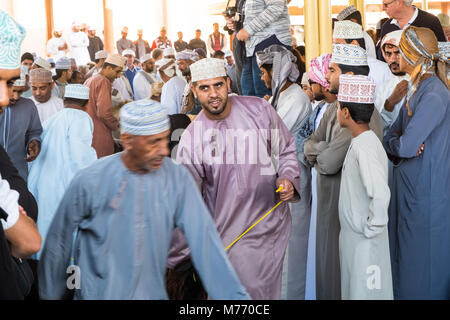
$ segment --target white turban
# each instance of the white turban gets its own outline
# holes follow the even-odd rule
[[[164,58],[157,61],[156,61],[155,65],[158,71],[160,71],[164,72],[167,76],[172,77],[174,76],[176,71],[175,70],[176,64],[175,66],[175,61],[172,59],[171,59]]]

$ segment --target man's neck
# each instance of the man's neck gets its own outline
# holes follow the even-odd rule
[[[86,109],[85,108],[73,103],[65,103],[64,106],[64,108],[69,108],[79,110],[86,112]]]
[[[61,77],[57,79],[58,82],[63,84],[67,84],[68,82],[66,78],[65,77]]]
[[[150,169],[141,167],[130,155],[127,151],[123,152],[121,156],[121,160],[125,167],[129,170],[135,173],[140,174],[146,174],[150,172]]]
[[[349,129],[353,137],[354,138],[358,137],[361,134],[365,132],[370,130],[369,124],[367,123],[353,123],[353,124],[347,127],[347,129]]]
[[[409,6],[411,7],[406,7],[404,11],[401,12],[399,17],[397,18],[396,19],[401,28],[403,28],[412,18],[415,12],[415,7],[413,6]]]
[[[216,32],[215,30],[213,33],[215,37],[217,37],[221,34],[220,33],[219,31]]]

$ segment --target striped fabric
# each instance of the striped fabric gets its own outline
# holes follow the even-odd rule
[[[121,132],[133,135],[140,136],[153,135],[161,133],[170,129],[170,122],[167,109],[158,102],[151,100],[139,100],[127,104],[120,109],[120,120]]]
[[[20,68],[20,46],[24,39],[26,34],[25,30],[22,26],[18,24],[7,14],[0,9],[0,69],[6,69],[11,70]]]
[[[247,0],[245,4],[245,14],[244,27],[250,35],[250,37],[246,43],[246,56],[250,57],[254,55],[255,46],[273,35],[276,35],[279,41],[285,45],[290,46],[292,45],[292,38],[290,32],[290,19],[286,0]]]
[[[89,100],[89,94],[90,90],[87,86],[80,84],[68,84],[65,88],[64,98],[70,98],[84,100]]]

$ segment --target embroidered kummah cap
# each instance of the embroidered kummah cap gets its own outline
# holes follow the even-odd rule
[[[111,64],[120,67],[125,67],[126,62],[126,58],[118,54],[110,54],[112,55],[108,55],[105,61],[105,63]]]
[[[12,70],[20,68],[20,48],[26,34],[25,29],[7,14],[0,9],[0,69],[5,69]]]
[[[21,68],[20,78],[16,80],[15,81],[13,85],[14,86],[18,87],[22,87],[26,86],[26,77],[29,73],[28,72],[28,67],[22,65]]]
[[[362,48],[358,46],[349,44],[333,44],[333,51],[331,61],[333,63],[346,65],[353,66],[368,66],[367,57],[367,52]]]
[[[141,63],[144,63],[149,60],[152,59],[152,54],[147,54],[143,56],[140,60]]]
[[[227,49],[224,53],[225,53],[224,58],[230,57],[234,56],[233,55],[231,51]]]
[[[95,53],[95,60],[104,59],[106,59],[108,56],[108,52],[105,50],[100,50]]]
[[[39,57],[34,61],[33,66],[36,65],[47,70],[51,70],[51,66],[49,62],[44,59],[40,57]]]
[[[385,44],[390,44],[394,46],[399,46],[399,44],[403,30],[397,30],[389,33],[384,36],[381,43],[381,47],[382,49]]]
[[[66,57],[62,57],[56,61],[55,68],[59,70],[67,70],[71,69],[72,64],[70,60]]]
[[[323,87],[327,89],[329,87],[329,83],[326,79],[326,75],[328,71],[330,63],[331,58],[331,54],[325,54],[311,60],[309,69],[308,74],[310,80],[319,84]]]
[[[122,54],[124,56],[128,55],[132,55],[133,57],[135,56],[135,52],[131,49],[127,49],[123,51]]]
[[[174,49],[170,47],[163,49],[163,57],[172,56],[170,55],[175,56],[176,54],[176,53],[175,49]]]
[[[352,5],[347,7],[338,14],[337,18],[339,21],[343,21],[344,20],[352,14],[358,11],[355,6]]]
[[[196,62],[190,66],[191,74],[192,78],[192,82],[196,82],[201,80],[218,78],[219,77],[227,77],[226,73],[223,60],[214,58],[206,58]]]
[[[87,86],[80,84],[67,84],[69,85],[65,86],[65,91],[64,98],[70,98],[84,100],[89,100],[89,94],[90,90]]]
[[[351,21],[346,20],[344,21],[337,21],[335,24],[333,35],[333,39],[357,39],[364,38],[363,30],[362,29],[361,25],[358,24]]]
[[[346,102],[364,104],[373,104],[375,100],[375,94],[376,84],[372,79],[367,76],[357,75],[344,74],[339,77],[340,84],[339,88],[338,101],[342,102]]]
[[[40,68],[36,69],[31,70],[30,75],[30,81],[33,83],[52,83],[53,81],[52,76],[52,72],[48,70]]]
[[[198,61],[199,59],[197,52],[187,49],[177,53],[176,54],[175,56],[177,61],[181,60],[185,60]]]
[[[123,106],[120,111],[120,120],[121,132],[133,135],[140,136],[155,135],[166,131],[170,129],[170,122],[167,109],[158,102],[151,100],[144,99],[144,100],[133,101]]]

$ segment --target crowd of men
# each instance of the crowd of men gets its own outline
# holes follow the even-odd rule
[[[293,47],[287,0],[243,0],[237,2],[238,15],[225,17],[228,29],[234,32],[231,42],[216,22],[206,42],[201,39],[201,29],[188,44],[180,31],[176,42],[169,41],[165,27],[153,42],[144,41],[141,29],[135,42],[129,40],[126,26],[116,44],[117,53],[108,53],[93,28],[74,23],[67,44],[58,29],[48,44],[48,59],[19,50],[26,33],[21,25],[0,9],[0,42],[4,53],[0,57],[0,299],[182,299],[333,300],[450,299],[450,50],[444,16],[438,18],[413,6],[411,0],[383,1],[383,9],[390,18],[379,24],[379,38],[373,38],[363,29],[361,13],[353,6],[346,7],[333,21],[333,51],[315,58],[305,67],[305,46]]]

